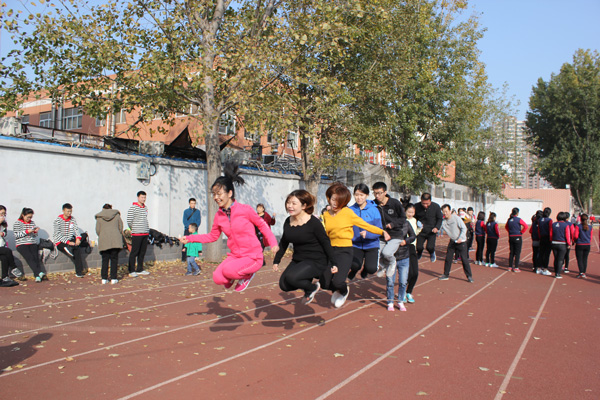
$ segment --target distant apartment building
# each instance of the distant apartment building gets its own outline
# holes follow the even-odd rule
[[[518,121],[515,117],[511,116],[495,126],[498,137],[497,143],[504,148],[507,156],[507,164],[503,166],[510,176],[509,185],[514,188],[540,189],[547,188],[551,188],[550,184],[535,172],[536,157],[530,151],[530,146],[527,142],[527,135],[525,121]]]

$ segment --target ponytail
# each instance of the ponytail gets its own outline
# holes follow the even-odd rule
[[[581,223],[584,231],[588,231],[589,230],[588,219],[588,215],[586,214],[582,214],[580,215],[581,221]]]
[[[223,189],[227,192],[232,191],[232,199],[235,199],[235,191],[234,184],[239,186],[244,184],[245,180],[241,177],[241,173],[239,170],[239,165],[232,162],[227,162],[224,166],[224,175],[216,179],[211,188],[219,187]]]

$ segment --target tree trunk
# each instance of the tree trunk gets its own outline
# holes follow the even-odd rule
[[[205,137],[207,160],[207,180],[206,185],[207,201],[206,201],[208,212],[208,230],[211,230],[214,220],[215,215],[218,210],[217,204],[213,201],[211,187],[214,182],[221,174],[222,169],[221,167],[220,152],[218,136],[218,118],[210,121],[207,127],[207,133]],[[209,262],[220,262],[223,256],[221,238],[219,238],[216,242],[203,245],[203,252],[205,260]]]

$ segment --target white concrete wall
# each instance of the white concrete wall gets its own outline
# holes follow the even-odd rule
[[[140,190],[146,191],[150,226],[170,236],[178,236],[183,233],[182,215],[190,197],[196,197],[202,218],[200,232],[207,232],[206,181],[206,172],[204,163],[116,153],[105,151],[34,142],[18,139],[2,137],[0,141],[0,165],[2,169],[0,189],[0,203],[8,208],[9,244],[13,249],[12,224],[18,217],[23,206],[35,210],[34,221],[42,228],[41,237],[52,236],[52,222],[62,212],[61,205],[69,201],[74,207],[73,214],[83,230],[88,231],[92,240],[96,240],[94,215],[100,211],[103,204],[108,203],[120,211],[125,222],[127,210],[136,199],[136,193]],[[267,212],[276,214],[278,222],[273,228],[274,234],[279,237],[282,232],[282,222],[287,217],[284,201],[288,194],[295,189],[304,188],[298,175],[282,174],[245,169],[243,175],[247,184],[236,189],[236,197],[240,202],[253,205],[264,202]],[[136,179],[136,167],[139,160],[150,160],[156,167],[156,173],[147,183]],[[448,201],[454,208],[472,206],[478,211],[483,208],[483,204],[433,197],[440,205]],[[325,192],[329,182],[320,184],[316,211],[318,212],[326,205]],[[419,201],[419,196],[412,196],[413,203]],[[399,193],[389,192],[391,196],[398,197]],[[364,181],[371,187],[374,182]]]
[[[537,210],[543,210],[543,201],[539,200],[517,199],[511,199],[507,200],[497,200],[487,208],[486,219],[489,212],[494,212],[498,215],[496,219],[498,223],[504,223],[509,219],[513,207],[520,208],[519,217],[525,221],[529,226],[531,223],[531,217],[535,214]]]

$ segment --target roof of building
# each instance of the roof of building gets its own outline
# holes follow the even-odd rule
[[[503,194],[509,199],[530,199],[541,200],[543,203],[543,207],[549,207],[553,210],[551,216],[555,217],[557,213],[563,211],[572,212],[571,201],[571,194],[570,189],[529,189],[505,188]]]

